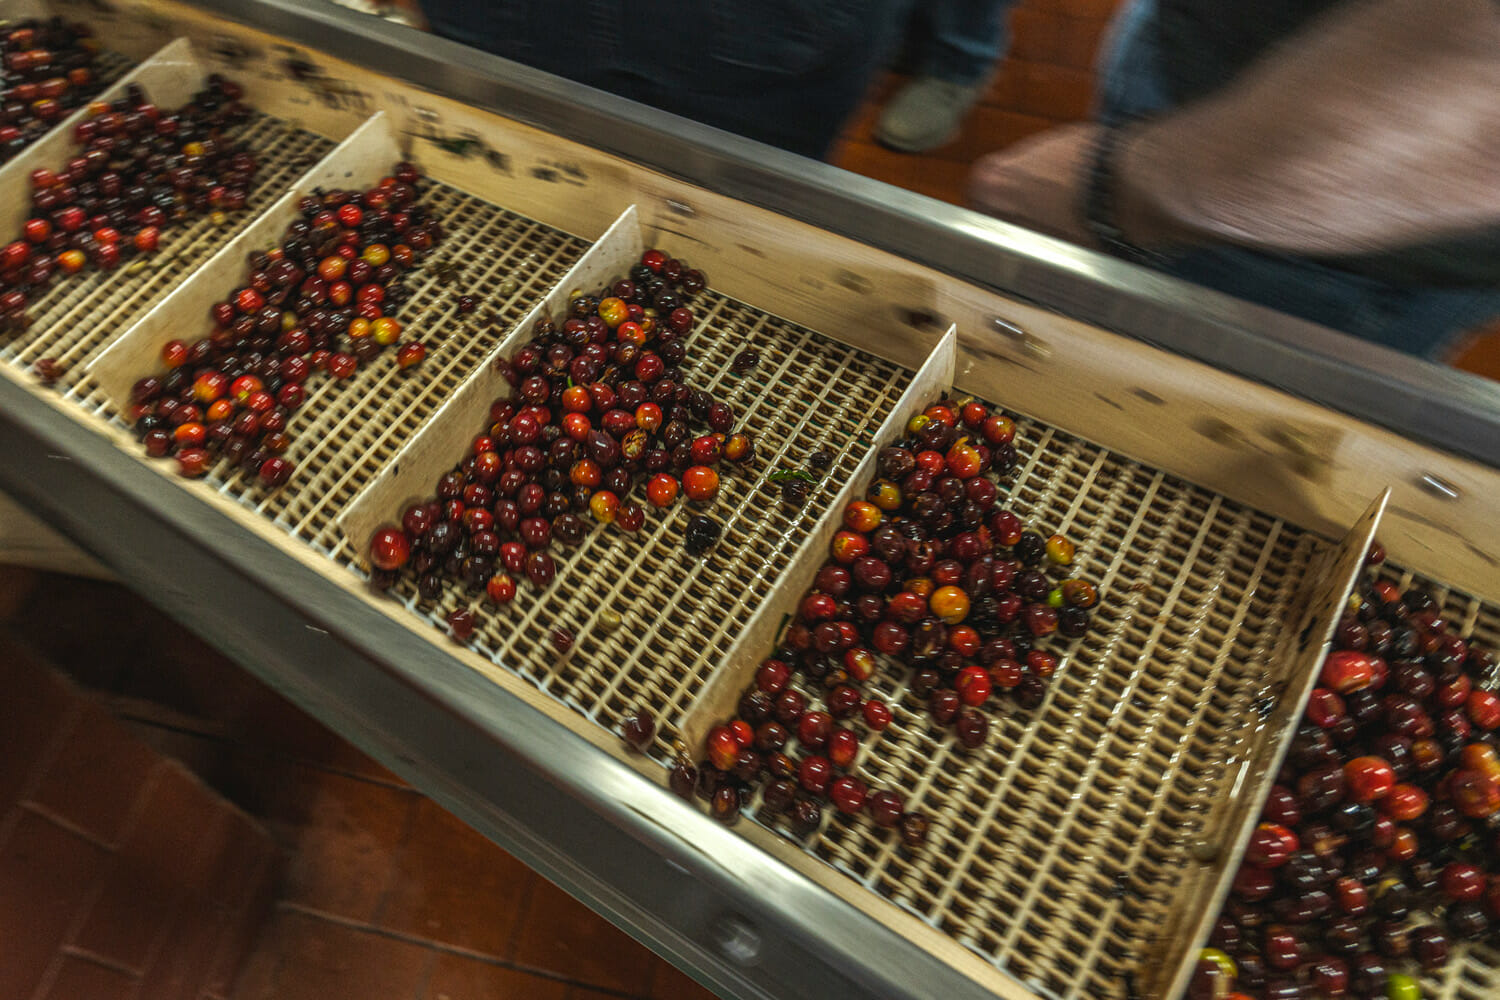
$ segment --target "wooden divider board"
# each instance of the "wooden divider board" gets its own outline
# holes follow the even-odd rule
[[[230,240],[215,255],[94,360],[89,370],[121,414],[129,411],[131,388],[136,380],[159,369],[161,348],[172,339],[193,340],[212,329],[209,309],[243,283],[248,254],[278,246],[288,226],[299,216],[298,201],[315,188],[365,188],[379,181],[401,157],[390,120],[383,112],[377,113],[299,179],[287,192]]]
[[[879,450],[896,437],[914,415],[919,414],[952,385],[956,360],[957,330],[951,326],[916,372],[891,413],[879,427],[866,454],[797,551],[790,565],[776,582],[770,597],[760,605],[687,711],[680,728],[686,744],[691,748],[702,747],[709,730],[729,719],[757,666],[770,652],[786,618],[794,613],[824,562],[830,542],[841,527],[844,508],[863,493],[872,477]]]
[[[75,151],[74,127],[88,116],[88,107],[83,107],[73,113],[0,169],[0,233],[19,233],[30,214],[30,173],[37,168],[59,169]],[[96,101],[109,102],[121,98],[132,83],[139,84],[154,103],[167,110],[186,103],[204,84],[207,73],[186,39],[176,39],[96,97]]]
[[[1270,665],[1276,698],[1274,707],[1251,737],[1252,745],[1237,754],[1242,766],[1232,793],[1218,800],[1200,838],[1206,850],[1204,860],[1190,858],[1189,884],[1180,897],[1193,900],[1191,908],[1177,910],[1157,938],[1161,961],[1142,965],[1154,969],[1157,976],[1146,984],[1148,996],[1177,997],[1185,990],[1195,965],[1193,957],[1206,944],[1214,922],[1224,904],[1272,785],[1289,751],[1292,736],[1306,708],[1340,618],[1355,587],[1389,501],[1390,488],[1374,500],[1337,545],[1306,576],[1300,594],[1301,613],[1285,635],[1279,658]]]
[[[530,338],[530,330],[539,317],[560,315],[573,291],[597,289],[610,279],[624,276],[645,250],[634,205],[628,207],[600,238],[534,308],[498,342],[480,366],[418,432],[387,467],[380,469],[347,509],[338,522],[355,551],[363,557],[373,532],[383,523],[396,521],[406,506],[429,497],[438,478],[464,458],[464,448],[485,425],[490,404],[498,397],[511,395],[511,387],[492,361],[509,356]]]

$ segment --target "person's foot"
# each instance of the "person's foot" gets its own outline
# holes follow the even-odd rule
[[[915,153],[930,150],[951,141],[959,132],[963,121],[984,90],[984,84],[970,85],[958,84],[930,77],[919,77],[906,85],[887,103],[874,130],[874,138],[882,144],[898,151]]]

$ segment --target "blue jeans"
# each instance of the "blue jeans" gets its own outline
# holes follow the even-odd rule
[[[911,0],[653,0],[649,3],[604,0],[421,0],[424,13],[436,33],[552,73],[714,126],[813,157],[823,157],[893,51]]]
[[[1314,260],[1226,247],[1217,247],[1177,253],[1161,269],[1186,280],[1412,354],[1440,360],[1448,355],[1462,334],[1500,315],[1500,289],[1447,288],[1399,286],[1324,265]],[[1109,124],[1158,113],[1174,105],[1163,80],[1154,24],[1157,13],[1157,0],[1134,0],[1118,14],[1101,51],[1098,119]]]
[[[1016,0],[925,0],[916,5],[910,41],[916,74],[967,86],[978,86],[984,82],[1009,43],[1008,15]]]

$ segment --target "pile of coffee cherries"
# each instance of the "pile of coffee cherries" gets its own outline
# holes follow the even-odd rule
[[[47,19],[26,18],[8,25],[0,36],[0,163],[7,162],[101,89],[94,66],[100,47],[87,26],[54,17]]]
[[[1365,576],[1338,626],[1335,641],[1249,847],[1189,990],[1193,998],[1387,997],[1408,1000],[1421,995],[1414,973],[1442,969],[1454,943],[1492,937],[1500,921],[1500,697],[1491,690],[1496,680],[1494,654],[1462,638],[1433,597],[1421,588],[1402,592],[1392,580]],[[1370,552],[1372,566],[1385,558],[1378,545]]]
[[[1014,420],[973,400],[937,403],[908,423],[907,437],[877,453],[878,478],[863,499],[848,504],[828,555],[773,656],[761,663],[732,720],[708,733],[704,764],[680,758],[670,780],[679,794],[706,797],[716,818],[732,823],[760,787],[764,806],[803,834],[818,828],[826,800],[843,814],[865,813],[880,827],[898,827],[908,847],[922,843],[928,822],[891,790],[870,790],[853,772],[866,734],[883,732],[893,720],[890,706],[864,689],[883,665],[900,664],[906,675],[906,701],[970,750],[984,745],[990,728],[985,708],[995,709],[1001,692],[1029,711],[1041,705],[1060,658],[1046,644],[1084,636],[1099,595],[1092,584],[1069,573],[1076,551],[1067,538],[1030,531],[1014,513],[1001,506],[996,477],[1006,477],[1016,465]]]
[[[57,275],[74,275],[89,266],[111,271],[133,255],[154,253],[161,230],[196,215],[242,209],[258,164],[253,154],[226,137],[226,130],[247,120],[251,111],[240,101],[241,87],[215,75],[189,104],[171,113],[155,107],[139,87],[133,86],[121,101],[97,107],[93,116],[76,127],[77,151],[61,170],[39,168],[31,173],[32,211],[20,238],[0,248],[0,333],[27,326],[27,304],[40,295]]]
[[[669,508],[680,495],[702,505],[714,500],[720,489],[720,468],[749,463],[756,453],[752,437],[736,430],[733,409],[685,381],[686,337],[697,321],[689,300],[706,286],[702,273],[653,248],[624,277],[595,294],[576,294],[563,321],[542,317],[533,328],[531,340],[507,360],[496,361],[512,389],[511,396],[493,401],[487,424],[460,464],[437,481],[434,496],[405,510],[399,524],[382,525],[368,548],[375,586],[388,589],[403,571],[414,575],[421,599],[436,600],[450,578],[499,606],[515,599],[519,577],[545,588],[555,576],[552,541],[575,546],[587,536],[589,520],[633,534],[645,524],[647,508]],[[716,544],[721,528],[710,516],[691,517],[683,540],[690,552],[701,553]],[[448,618],[452,634],[461,641],[472,635],[474,611],[461,607]],[[641,493],[644,505],[630,498]]]
[[[291,223],[279,248],[250,255],[246,283],[211,308],[212,333],[191,343],[172,339],[160,352],[165,372],[139,379],[133,386],[130,418],[150,457],[174,456],[184,477],[203,476],[220,457],[256,476],[267,487],[281,486],[293,475],[293,465],[284,456],[292,441],[287,422],[308,396],[307,383],[321,373],[345,380],[403,337],[403,326],[391,314],[410,294],[400,281],[442,237],[441,225],[417,202],[421,178],[415,165],[400,162],[391,174],[366,191],[325,190],[300,199],[300,216]],[[405,341],[396,350],[396,363],[404,370],[422,362],[427,350],[420,341]]]

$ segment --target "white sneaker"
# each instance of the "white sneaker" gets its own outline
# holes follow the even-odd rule
[[[883,145],[902,152],[924,152],[947,143],[957,136],[965,118],[984,90],[985,84],[963,85],[929,77],[919,77],[906,85],[887,103],[874,130],[874,138]]]

